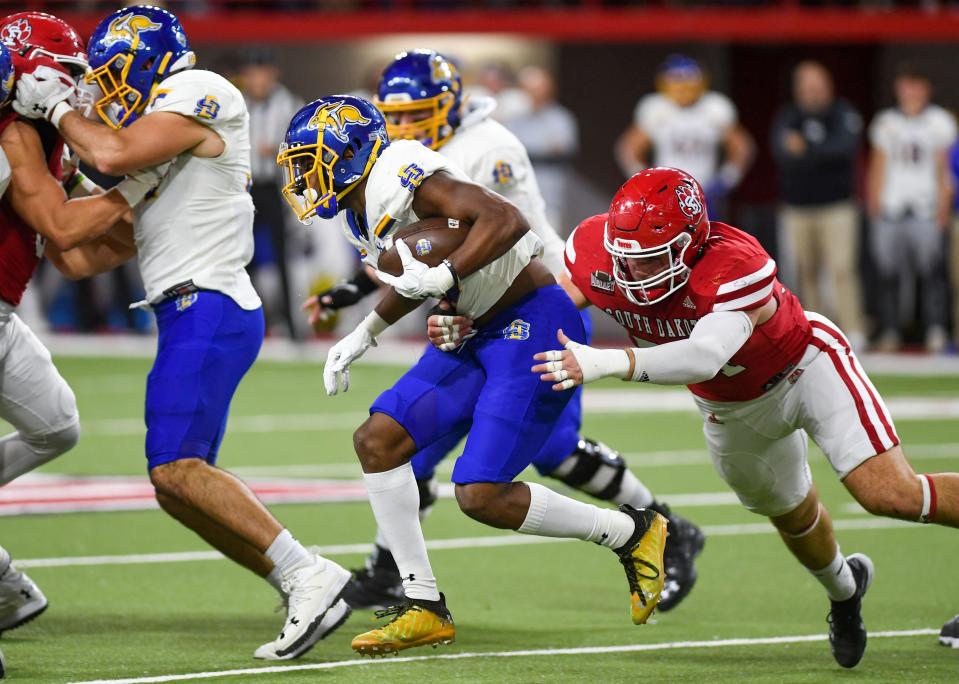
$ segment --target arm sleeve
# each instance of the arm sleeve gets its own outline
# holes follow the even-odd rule
[[[689,338],[649,348],[633,349],[636,360],[636,366],[632,379],[636,381],[669,384],[689,385],[706,381],[716,376],[722,368],[748,340],[753,330],[752,322],[746,313],[739,311],[725,311],[708,314],[697,322]]]

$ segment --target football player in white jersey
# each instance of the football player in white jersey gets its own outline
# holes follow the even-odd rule
[[[541,260],[542,245],[519,210],[502,197],[470,181],[443,156],[414,140],[389,141],[383,115],[369,102],[346,94],[321,98],[304,107],[291,122],[277,162],[286,168],[288,182],[283,192],[300,220],[346,213],[346,236],[369,266],[377,268],[383,253],[394,247],[403,264],[403,275],[376,274],[392,288],[358,327],[329,350],[323,381],[330,396],[349,387],[349,366],[375,344],[378,335],[429,297],[446,297],[455,303],[455,312],[474,321],[476,333],[454,354],[429,347],[419,361],[371,405],[370,416],[353,435],[376,521],[403,579],[405,599],[382,615],[394,617],[387,625],[355,637],[352,647],[363,655],[384,654],[412,647],[448,643],[455,638],[455,627],[431,570],[419,518],[419,497],[411,460],[415,454],[469,425],[467,443],[452,472],[457,501],[466,514],[488,525],[533,534],[595,541],[615,551],[626,570],[631,597],[633,622],[643,624],[657,604],[662,590],[666,521],[658,512],[623,506],[617,511],[579,502],[534,483],[513,482],[548,441],[572,393],[546,393],[527,380],[530,354],[552,325],[568,326],[575,338],[586,339],[579,313]],[[468,229],[462,244],[433,269],[414,259],[408,245],[393,237],[399,228],[426,218],[448,218],[452,229]],[[420,254],[432,248],[428,240],[419,240],[415,247]]]
[[[633,122],[616,143],[615,153],[621,169],[627,177],[651,166],[680,168],[696,178],[704,189],[711,214],[715,215],[717,207],[728,193],[740,183],[752,160],[754,145],[750,136],[738,122],[735,105],[723,94],[707,89],[708,83],[702,68],[695,60],[683,55],[670,55],[658,70],[656,82],[659,92],[646,95],[637,104]]]
[[[877,344],[882,351],[895,351],[899,345],[899,314],[898,277],[902,270],[904,257],[913,264],[921,285],[920,308],[929,352],[941,352],[946,343],[947,285],[943,271],[944,237],[950,216],[953,191],[948,157],[949,149],[957,137],[956,123],[952,115],[943,108],[931,103],[932,88],[928,76],[908,65],[902,65],[895,79],[894,86],[897,105],[878,114],[868,129],[872,150],[867,181],[867,204],[872,223],[871,240],[873,254],[887,294],[879,298],[880,337]]]
[[[491,117],[497,102],[492,97],[464,98],[461,80],[453,63],[433,50],[419,49],[398,54],[382,73],[375,103],[384,116],[390,140],[415,140],[439,152],[475,182],[497,192],[516,205],[545,246],[542,261],[557,278],[562,273],[565,244],[549,222],[529,156],[520,141],[505,127]],[[660,612],[672,609],[688,594],[696,579],[694,560],[705,542],[701,531],[688,521],[672,513],[666,505],[655,502],[652,494],[628,469],[622,455],[600,442],[580,437],[581,394],[579,390],[566,407],[556,431],[531,464],[541,473],[600,499],[641,508],[652,507],[668,519],[670,534],[667,544],[665,563],[668,578],[659,605]],[[382,607],[403,598],[401,577],[383,535],[379,534],[365,568],[354,570],[354,581],[343,595],[353,608]],[[411,461],[420,494],[421,518],[426,516],[436,499],[435,468],[466,434],[466,426],[416,454]],[[359,282],[367,292],[376,288],[362,269],[350,284],[338,286],[311,299],[312,315],[319,316],[323,309],[336,309],[345,301],[360,301]],[[434,318],[432,324],[452,324],[465,330],[466,320],[439,321]],[[582,319],[589,332],[590,318],[585,313]]]
[[[114,12],[96,27],[89,46],[91,71],[86,79],[97,84],[104,95],[94,106],[107,125],[85,119],[66,102],[71,92],[60,81],[24,77],[30,87],[18,89],[17,110],[27,116],[45,116],[83,161],[112,176],[144,168],[159,168],[163,178],[153,196],[135,209],[132,241],[123,257],[138,256],[148,304],[155,312],[159,328],[158,351],[146,388],[146,457],[160,507],[233,560],[268,580],[283,595],[289,610],[280,636],[256,650],[257,658],[285,659],[299,656],[344,622],[350,609],[339,596],[351,577],[346,569],[305,549],[267,510],[242,481],[215,466],[233,392],[257,356],[263,337],[262,306],[244,268],[252,256],[253,204],[249,195],[250,151],[247,110],[241,93],[222,76],[193,68],[196,60],[177,18],[166,10],[138,5]],[[115,266],[118,258],[98,262],[98,253],[81,248],[78,268],[94,272]]]

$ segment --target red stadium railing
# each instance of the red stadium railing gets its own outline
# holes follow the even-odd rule
[[[794,0],[749,6],[705,6],[682,9],[662,7],[615,7],[602,0],[579,0],[574,8],[543,0],[530,0],[520,3],[488,3],[494,9],[481,9],[476,2],[441,3],[422,0],[396,0],[385,10],[380,2],[350,2],[350,11],[319,11],[317,2],[271,2],[272,10],[261,9],[265,3],[252,0],[211,0],[170,7],[180,12],[192,41],[203,44],[337,41],[363,36],[398,33],[454,33],[477,32],[510,33],[568,41],[665,42],[814,43],[959,41],[959,11],[906,9],[879,11],[842,7],[807,7]],[[28,1],[0,4],[11,11],[46,8],[74,24],[83,35],[88,35],[101,17],[115,7],[117,3]],[[344,2],[326,4],[341,8]]]

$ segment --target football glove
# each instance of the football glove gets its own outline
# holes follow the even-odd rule
[[[12,103],[15,111],[26,118],[35,119],[43,118],[56,124],[64,113],[71,109],[69,101],[76,94],[76,86],[65,74],[47,66],[40,66],[31,74],[23,74],[18,81],[16,91],[16,100]]]
[[[353,361],[359,358],[371,347],[377,345],[375,337],[389,326],[374,310],[361,323],[355,330],[334,345],[329,351],[323,373],[325,388],[328,396],[334,396],[341,390],[345,393],[349,388],[349,368]]]
[[[400,258],[404,271],[400,276],[394,276],[380,271],[376,271],[380,280],[389,285],[401,296],[408,299],[424,299],[430,297],[442,297],[456,285],[456,278],[448,266],[444,263],[432,268],[414,258],[409,248],[402,239],[395,241],[394,245]]]

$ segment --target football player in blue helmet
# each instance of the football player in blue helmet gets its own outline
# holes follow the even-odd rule
[[[463,89],[461,79],[455,65],[437,52],[427,49],[417,49],[407,52],[400,53],[384,71],[379,86],[375,103],[385,117],[390,139],[411,139],[419,141],[432,149],[437,150],[450,139],[461,121],[463,98]]]
[[[492,526],[533,534],[593,540],[615,551],[627,572],[634,623],[644,623],[659,601],[664,582],[665,517],[652,510],[612,510],[578,502],[535,483],[513,482],[551,437],[572,393],[546,392],[529,380],[529,359],[537,340],[552,340],[556,329],[571,330],[580,341],[587,337],[579,312],[542,261],[543,245],[520,210],[503,196],[473,182],[445,156],[414,140],[385,141],[385,126],[371,103],[353,97],[337,96],[315,100],[294,116],[278,160],[289,176],[285,193],[301,218],[342,212],[344,235],[371,268],[378,268],[392,249],[402,263],[402,274],[377,271],[378,279],[391,286],[374,310],[351,332],[330,348],[323,373],[326,392],[331,396],[349,388],[349,369],[388,327],[432,296],[455,300],[456,313],[475,322],[476,335],[471,336],[463,353],[447,353],[431,346],[411,369],[373,403],[368,419],[354,432],[354,444],[377,524],[404,583],[398,606],[380,615],[394,617],[387,624],[354,637],[351,648],[364,655],[382,655],[409,648],[450,643],[455,639],[455,626],[431,568],[420,523],[418,487],[411,459],[426,446],[469,433],[463,455],[457,460],[452,477],[459,506],[468,516]],[[431,217],[464,234],[462,243],[433,268],[417,260],[408,245],[396,237],[400,229]]]
[[[115,12],[102,21],[93,32],[88,48],[88,55],[91,71],[86,77],[87,83],[95,83],[102,92],[102,97],[94,107],[102,119],[115,128],[130,124],[144,109],[151,100],[158,83],[169,75],[195,66],[196,60],[180,23],[176,16],[166,10],[150,6],[131,6]]]
[[[109,125],[83,117],[70,103],[73,87],[51,77],[27,74],[19,77],[14,107],[22,116],[49,120],[82,161],[109,175],[134,173],[141,181],[127,193],[134,197],[133,233],[109,261],[98,250],[85,255],[84,275],[102,272],[127,259],[137,257],[148,303],[158,319],[157,355],[145,387],[146,462],[158,502],[165,511],[241,565],[265,579],[282,594],[288,612],[278,637],[253,651],[256,658],[289,659],[300,656],[341,625],[351,610],[339,595],[350,579],[349,571],[303,547],[257,499],[247,485],[216,465],[232,396],[259,353],[264,333],[262,304],[245,268],[253,256],[254,205],[248,190],[251,169],[249,115],[242,93],[222,75],[194,67],[194,58],[177,19],[167,11],[142,6],[123,9],[107,17],[96,30],[90,48],[94,70],[91,77],[104,91],[96,109]],[[108,114],[113,104],[119,109],[115,122]]]
[[[281,191],[300,221],[308,222],[314,217],[331,219],[341,210],[340,200],[353,190],[367,175],[380,154],[390,144],[383,117],[374,105],[364,99],[346,95],[337,95],[320,98],[302,108],[290,122],[284,142],[281,146],[276,162],[287,170],[287,181]]]

